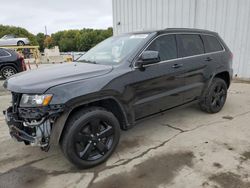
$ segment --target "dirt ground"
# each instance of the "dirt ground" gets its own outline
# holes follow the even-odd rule
[[[104,164],[94,168],[86,170],[78,170],[65,159],[59,148],[55,147],[51,149],[48,153],[43,152],[38,148],[29,147],[22,144],[14,142],[10,137],[2,113],[0,117],[0,188],[61,187],[59,188],[67,187],[122,188],[135,187],[152,188],[157,187],[194,188],[198,187],[209,188],[249,188],[250,186],[250,111],[250,85],[245,83],[233,83],[230,88],[228,98],[225,106],[220,113],[212,115],[201,112],[196,105],[187,108],[170,111],[156,117],[142,121],[132,129],[121,133],[121,141],[116,151],[108,161]],[[0,87],[0,111],[4,111],[10,103],[10,95]],[[0,86],[4,82],[0,79]]]

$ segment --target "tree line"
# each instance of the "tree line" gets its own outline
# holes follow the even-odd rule
[[[1,37],[7,34],[13,34],[19,37],[27,37],[31,41],[31,45],[39,45],[40,49],[40,51],[42,51],[46,48],[51,48],[55,46],[59,46],[60,51],[64,52],[77,51],[87,51],[94,46],[103,40],[113,35],[113,30],[112,28],[104,29],[86,29],[86,28],[79,30],[67,30],[61,31],[51,34],[51,36],[47,36],[43,33],[39,33],[36,35],[34,35],[27,31],[26,29],[18,27],[0,25],[0,37]]]

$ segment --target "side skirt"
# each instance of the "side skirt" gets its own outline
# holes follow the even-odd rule
[[[162,115],[162,113],[164,113],[168,111],[170,111],[182,109],[189,106],[199,103],[200,101],[201,100],[197,99],[195,100],[194,100],[190,102],[185,103],[181,105],[173,107],[169,109],[164,110],[150,115],[144,117],[136,120],[135,123],[135,125],[145,120],[146,120]]]

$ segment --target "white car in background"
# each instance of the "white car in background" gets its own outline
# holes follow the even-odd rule
[[[15,45],[20,46],[29,45],[30,43],[29,39],[27,38],[19,38],[14,35],[6,35],[1,38],[0,39],[0,46],[17,46]]]

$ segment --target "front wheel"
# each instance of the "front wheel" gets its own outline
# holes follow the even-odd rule
[[[205,94],[205,95],[200,103],[200,106],[202,110],[207,112],[210,113],[216,113],[220,111],[223,107],[226,101],[227,95],[227,85],[225,81],[223,79],[219,78],[214,78],[211,85]]]
[[[79,168],[90,168],[106,161],[111,155],[114,151],[119,141],[120,135],[120,128],[119,123],[116,117],[111,113],[102,108],[96,107],[92,107],[90,108],[84,109],[71,116],[66,126],[61,143],[61,147],[63,152],[70,162],[71,162]]]

